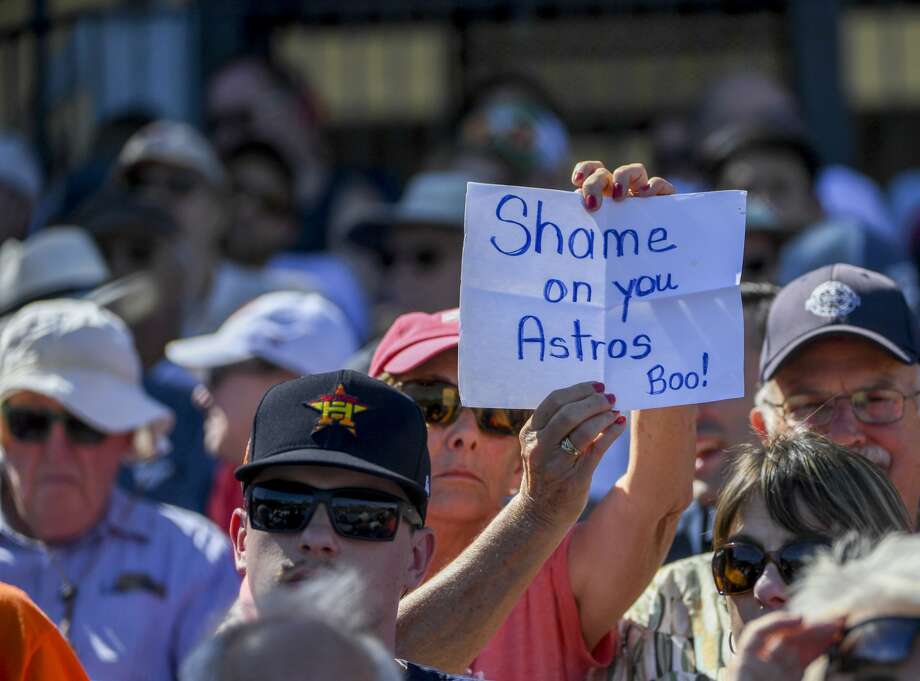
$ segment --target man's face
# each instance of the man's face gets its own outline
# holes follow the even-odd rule
[[[433,521],[487,524],[501,510],[507,497],[515,492],[520,481],[521,469],[520,446],[517,436],[484,433],[478,428],[473,412],[462,408],[456,421],[448,426],[428,425],[428,446],[431,458],[431,496],[427,514]],[[457,385],[457,350],[450,350],[436,356],[418,367],[397,377],[400,381],[436,379]]]
[[[814,395],[821,399],[868,389],[892,388],[907,396],[913,395],[920,385],[917,365],[904,365],[875,343],[853,336],[833,336],[815,340],[796,352],[781,367],[768,386],[768,401],[781,403],[796,395]],[[858,420],[847,400],[841,399],[834,403],[832,420],[827,425],[813,428],[837,443],[863,454],[883,468],[900,494],[911,517],[917,512],[920,498],[920,413],[916,397],[909,397],[904,400],[903,418],[891,424],[867,424]],[[791,426],[778,412],[774,411],[771,418],[764,419],[768,428],[784,431]],[[776,410],[772,406],[763,406],[763,410]]]
[[[73,442],[62,423],[56,420],[44,441],[21,441],[14,436],[5,418],[0,420],[0,441],[4,450],[10,479],[13,504],[29,535],[48,542],[62,542],[77,538],[92,528],[103,515],[122,459],[130,447],[131,434],[110,435],[96,444],[82,444]],[[55,400],[32,392],[22,391],[10,395],[4,402],[11,408],[60,413],[66,410]]]
[[[462,230],[439,226],[414,225],[410,226],[395,226],[389,233],[383,259],[386,270],[385,277],[397,307],[403,312],[416,311],[431,312],[456,307],[459,301],[460,273],[462,250]]]
[[[205,433],[205,444],[208,450],[234,465],[240,464],[248,441],[255,413],[261,399],[267,390],[278,383],[295,378],[294,374],[280,369],[273,371],[240,367],[227,367],[213,374],[208,389],[211,397],[206,404]]]
[[[737,155],[724,166],[717,181],[718,188],[745,189],[766,203],[785,229],[798,230],[820,219],[820,208],[812,189],[812,182],[804,162],[795,152],[782,149],[754,149]]]
[[[375,622],[389,622],[390,627],[394,626],[399,598],[420,582],[431,556],[433,542],[429,529],[413,530],[403,519],[393,541],[371,541],[345,538],[335,532],[325,506],[321,505],[314,513],[307,527],[298,533],[271,533],[253,529],[243,509],[236,509],[231,522],[231,536],[233,540],[238,571],[246,575],[257,607],[262,603],[268,594],[280,586],[308,579],[319,571],[350,569],[359,574],[366,583],[369,611]],[[253,484],[279,481],[299,483],[322,489],[339,488],[362,488],[380,491],[405,498],[404,492],[395,483],[369,474],[326,466],[293,465],[268,467],[254,479]]]
[[[748,421],[748,415],[752,406],[757,383],[760,338],[756,331],[753,319],[745,319],[745,355],[744,360],[745,382],[745,393],[743,397],[703,404],[698,406],[696,461],[693,489],[695,497],[706,507],[714,504],[723,481],[727,465],[727,449],[756,439]]]

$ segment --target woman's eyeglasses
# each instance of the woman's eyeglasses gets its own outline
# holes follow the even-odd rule
[[[829,664],[829,672],[854,673],[867,666],[888,666],[902,663],[909,657],[920,629],[920,617],[881,617],[860,623],[846,630],[842,639],[828,654]]]
[[[55,422],[61,422],[68,438],[73,444],[88,445],[97,444],[103,441],[108,435],[85,423],[67,412],[37,409],[32,407],[16,406],[6,403],[2,404],[2,413],[9,431],[13,438],[21,442],[38,443],[46,441]]]
[[[712,571],[717,590],[722,595],[736,595],[751,591],[769,563],[774,563],[786,585],[792,583],[804,565],[820,550],[829,546],[829,541],[821,539],[795,540],[772,552],[768,552],[755,543],[746,541],[734,541],[726,543],[715,551],[712,561]]]
[[[396,382],[395,387],[413,399],[421,409],[427,423],[432,425],[447,426],[456,421],[462,408],[458,387],[448,382],[420,380],[416,381]],[[478,428],[483,432],[496,435],[517,436],[532,412],[527,410],[472,408]]]
[[[245,492],[249,522],[255,530],[273,533],[295,533],[307,528],[319,504],[325,505],[329,519],[336,533],[345,538],[369,541],[392,541],[397,534],[400,518],[404,517],[416,529],[424,526],[418,510],[407,501],[387,493],[365,488],[319,489],[296,483],[273,482],[250,485]]]

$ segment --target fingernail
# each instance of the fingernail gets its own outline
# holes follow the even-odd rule
[[[577,183],[582,181],[584,178],[584,173],[581,171],[579,171],[574,174],[573,179],[573,183]]]
[[[626,419],[625,415],[621,415],[615,419],[614,423],[618,425],[621,425],[625,423]]]
[[[599,382],[594,382],[593,381],[592,386],[595,391],[599,393],[603,393],[605,389],[605,387],[603,383]]]
[[[611,406],[615,405],[616,401],[616,399],[615,395],[611,394],[605,394],[605,396],[607,400],[610,404]]]
[[[595,210],[597,207],[597,200],[595,196],[589,194],[585,199],[586,207],[590,210]]]
[[[621,183],[615,182],[613,186],[612,195],[614,199],[623,198],[623,187]]]
[[[640,191],[644,193],[644,192],[648,192],[650,189],[650,184],[644,184],[644,185],[640,187]]]

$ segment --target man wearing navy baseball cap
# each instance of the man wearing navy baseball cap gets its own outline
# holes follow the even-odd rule
[[[434,551],[434,534],[424,526],[430,487],[430,468],[425,421],[413,400],[383,383],[356,372],[343,370],[304,377],[278,384],[267,391],[256,412],[247,460],[235,473],[244,486],[244,508],[236,509],[230,523],[238,570],[246,576],[256,611],[278,588],[308,580],[328,570],[357,572],[365,582],[366,606],[377,635],[391,652],[395,647],[395,625],[399,599],[421,582]],[[448,679],[454,677],[401,661],[406,679]]]
[[[839,444],[858,451],[884,469],[899,492],[913,518],[920,503],[920,404],[920,377],[916,320],[899,287],[890,279],[875,272],[845,264],[835,264],[814,270],[790,282],[777,296],[769,313],[760,364],[761,384],[751,415],[751,424],[761,434],[771,435],[801,425],[820,432]]]

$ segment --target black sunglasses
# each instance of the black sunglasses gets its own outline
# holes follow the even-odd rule
[[[108,435],[85,423],[67,412],[45,410],[27,407],[19,407],[4,403],[1,408],[7,426],[12,437],[21,442],[37,443],[46,441],[50,433],[54,422],[61,422],[70,441],[75,444],[88,445],[97,444],[103,441]]]
[[[865,621],[847,629],[842,640],[828,654],[829,672],[854,673],[867,666],[900,664],[910,656],[917,636],[920,631],[920,617],[882,617]]]
[[[423,522],[418,511],[410,502],[384,492],[366,488],[319,489],[303,484],[275,481],[250,485],[246,492],[247,510],[250,523],[254,529],[272,533],[297,533],[307,527],[320,503],[325,505],[329,519],[336,533],[346,538],[370,541],[392,541],[397,534],[400,518],[404,517],[416,529],[423,527]]]
[[[771,562],[776,566],[786,585],[792,583],[804,565],[820,550],[829,546],[830,542],[823,539],[809,539],[790,542],[774,552],[767,552],[761,546],[749,541],[730,541],[715,551],[712,560],[712,571],[717,590],[722,595],[733,595],[745,593],[753,589],[756,583]]]
[[[455,422],[459,416],[461,406],[458,386],[444,381],[420,380],[396,383],[396,387],[415,401],[422,411],[426,422],[433,425],[447,426]],[[531,410],[518,410],[499,408],[472,408],[478,426],[481,431],[492,434],[517,436],[531,414]]]

